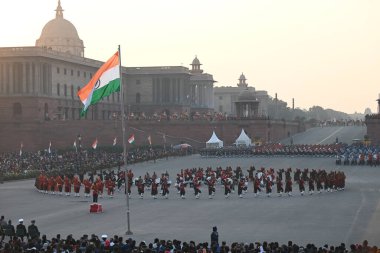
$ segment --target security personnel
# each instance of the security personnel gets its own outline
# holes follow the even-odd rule
[[[16,227],[16,236],[20,238],[21,238],[22,243],[24,241],[24,237],[27,236],[27,231],[25,225],[23,223],[24,220],[23,219],[19,219],[19,223]]]
[[[40,235],[40,233],[37,226],[35,224],[35,220],[32,220],[31,223],[32,224],[28,226],[28,233],[29,235],[32,240],[35,239],[39,239]]]

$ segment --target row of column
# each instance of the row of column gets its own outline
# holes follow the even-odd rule
[[[21,62],[12,62],[10,63],[0,63],[0,94],[36,94],[40,93],[46,95],[52,95],[52,77],[51,64],[43,63]]]
[[[180,104],[191,105],[199,107],[204,107],[213,108],[213,89],[212,85],[208,84],[185,84],[185,80],[178,78],[171,79],[167,78],[153,78],[153,103],[158,104],[163,104],[167,103]]]

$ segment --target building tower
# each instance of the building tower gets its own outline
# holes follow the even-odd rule
[[[36,47],[40,47],[69,54],[81,57],[84,57],[84,46],[83,42],[79,37],[78,33],[74,25],[63,17],[63,9],[59,0],[58,5],[55,11],[57,16],[52,20],[47,23],[42,30],[40,38],[36,40]]]
[[[246,79],[247,80],[244,74],[242,73],[239,78],[238,81],[239,79],[239,83],[236,85],[240,88],[246,88],[248,87],[248,83],[246,83]]]

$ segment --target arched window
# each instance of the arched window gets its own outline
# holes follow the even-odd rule
[[[13,104],[13,116],[18,116],[22,115],[22,108],[21,103],[17,103],[19,102]]]
[[[141,100],[141,94],[140,93],[136,93],[136,104],[140,104]]]

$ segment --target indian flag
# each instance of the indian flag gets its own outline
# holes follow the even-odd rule
[[[92,148],[95,149],[97,148],[98,142],[97,138],[96,138],[92,145]]]
[[[84,107],[81,113],[82,117],[86,112],[90,105],[95,104],[104,98],[108,96],[114,92],[120,91],[120,80],[119,57],[119,52],[116,52],[107,62],[100,67],[100,68],[94,75],[88,84],[78,91],[77,95],[78,95],[84,106]]]
[[[133,133],[129,138],[128,141],[128,143],[132,144],[133,142],[134,144],[135,138]]]

